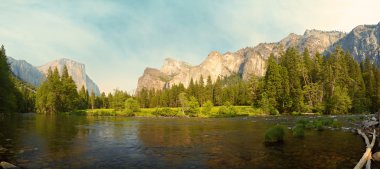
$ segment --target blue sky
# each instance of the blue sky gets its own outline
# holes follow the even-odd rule
[[[185,61],[194,65],[199,64],[211,51],[216,50],[221,52],[234,51],[247,46],[254,46],[261,42],[270,42],[277,41],[291,33],[302,34],[307,29],[336,30],[348,32],[357,25],[364,24],[376,24],[380,22],[379,1],[323,0],[316,1],[302,0],[238,0],[145,0],[87,0],[79,1],[75,0],[55,1],[30,0],[26,1],[18,0],[3,0],[0,4],[0,42],[5,46],[8,55],[18,59],[26,60],[33,65],[39,66],[52,60],[63,58],[69,58],[85,64],[87,73],[98,85],[102,91],[109,92],[116,88],[132,92],[136,87],[138,77],[142,75],[145,67],[151,67],[160,68],[165,58],[169,57]]]

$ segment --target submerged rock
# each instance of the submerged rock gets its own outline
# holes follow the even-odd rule
[[[10,163],[3,161],[0,163],[0,166],[4,169],[18,169],[20,168]]]

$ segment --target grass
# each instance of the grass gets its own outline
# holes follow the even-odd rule
[[[285,133],[284,128],[285,127],[277,125],[275,126],[274,126],[266,130],[264,138],[266,144],[267,143],[276,143],[281,142],[285,139],[284,138]]]
[[[127,111],[122,110],[106,109],[95,109],[77,110],[66,114],[76,115],[87,116],[126,116],[149,117],[158,117],[156,116],[165,117],[188,117],[183,112],[181,108],[164,107],[162,108],[141,108],[140,111],[131,113]],[[197,113],[197,117],[206,118],[232,117],[251,116],[258,116],[269,115],[259,108],[257,109],[250,106],[232,106],[228,109],[224,106],[213,106],[209,112],[204,112],[201,107],[199,112]]]

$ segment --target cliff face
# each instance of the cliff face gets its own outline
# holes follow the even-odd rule
[[[137,92],[143,88],[152,89],[161,89],[172,85],[182,83],[187,87],[192,77],[195,80],[199,80],[202,75],[205,81],[208,75],[214,82],[218,76],[228,76],[235,73],[241,74],[244,80],[248,80],[251,75],[264,76],[266,69],[265,63],[270,54],[273,53],[278,57],[280,52],[292,46],[302,50],[307,47],[313,56],[317,52],[321,53],[345,36],[347,34],[340,32],[332,31],[306,30],[303,35],[290,34],[279,42],[271,43],[261,43],[254,47],[247,47],[234,52],[227,52],[223,54],[216,51],[211,52],[203,62],[196,66],[192,66],[184,62],[173,60],[175,59],[166,59],[160,70],[154,68],[154,73],[152,73],[152,68],[147,68],[139,79],[138,83]],[[166,77],[165,79],[157,78],[159,77]]]
[[[380,66],[380,58],[379,60],[380,54],[380,22],[376,25],[360,25],[356,27],[343,38],[329,48],[328,51],[332,51],[337,45],[341,45],[344,50],[348,50],[355,59],[355,60],[359,62],[363,61],[367,58],[368,58],[379,66]]]
[[[22,80],[38,87],[46,78],[47,73],[50,66],[53,70],[56,66],[61,75],[64,65],[67,65],[69,75],[71,76],[76,84],[79,90],[83,85],[91,94],[92,90],[96,95],[101,95],[98,87],[89,77],[86,73],[85,69],[85,65],[68,59],[61,59],[50,62],[44,65],[39,67],[35,67],[23,60],[16,60],[9,57],[8,61],[11,67],[12,72],[18,77]]]
[[[39,86],[41,83],[41,82],[45,80],[45,75],[42,73],[36,68],[35,67],[24,60],[16,60],[11,57],[8,57],[8,62],[10,66],[12,73],[16,76],[22,80],[31,84],[35,86]]]

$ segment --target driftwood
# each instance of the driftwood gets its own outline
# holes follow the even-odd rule
[[[376,130],[374,130],[372,136],[373,136],[372,141],[371,143],[370,143],[368,138],[365,133],[363,133],[359,128],[358,130],[358,134],[359,134],[364,138],[366,145],[366,150],[362,157],[355,167],[354,169],[361,169],[366,163],[366,169],[370,169],[371,167],[372,153],[372,149],[375,143],[376,137]]]

